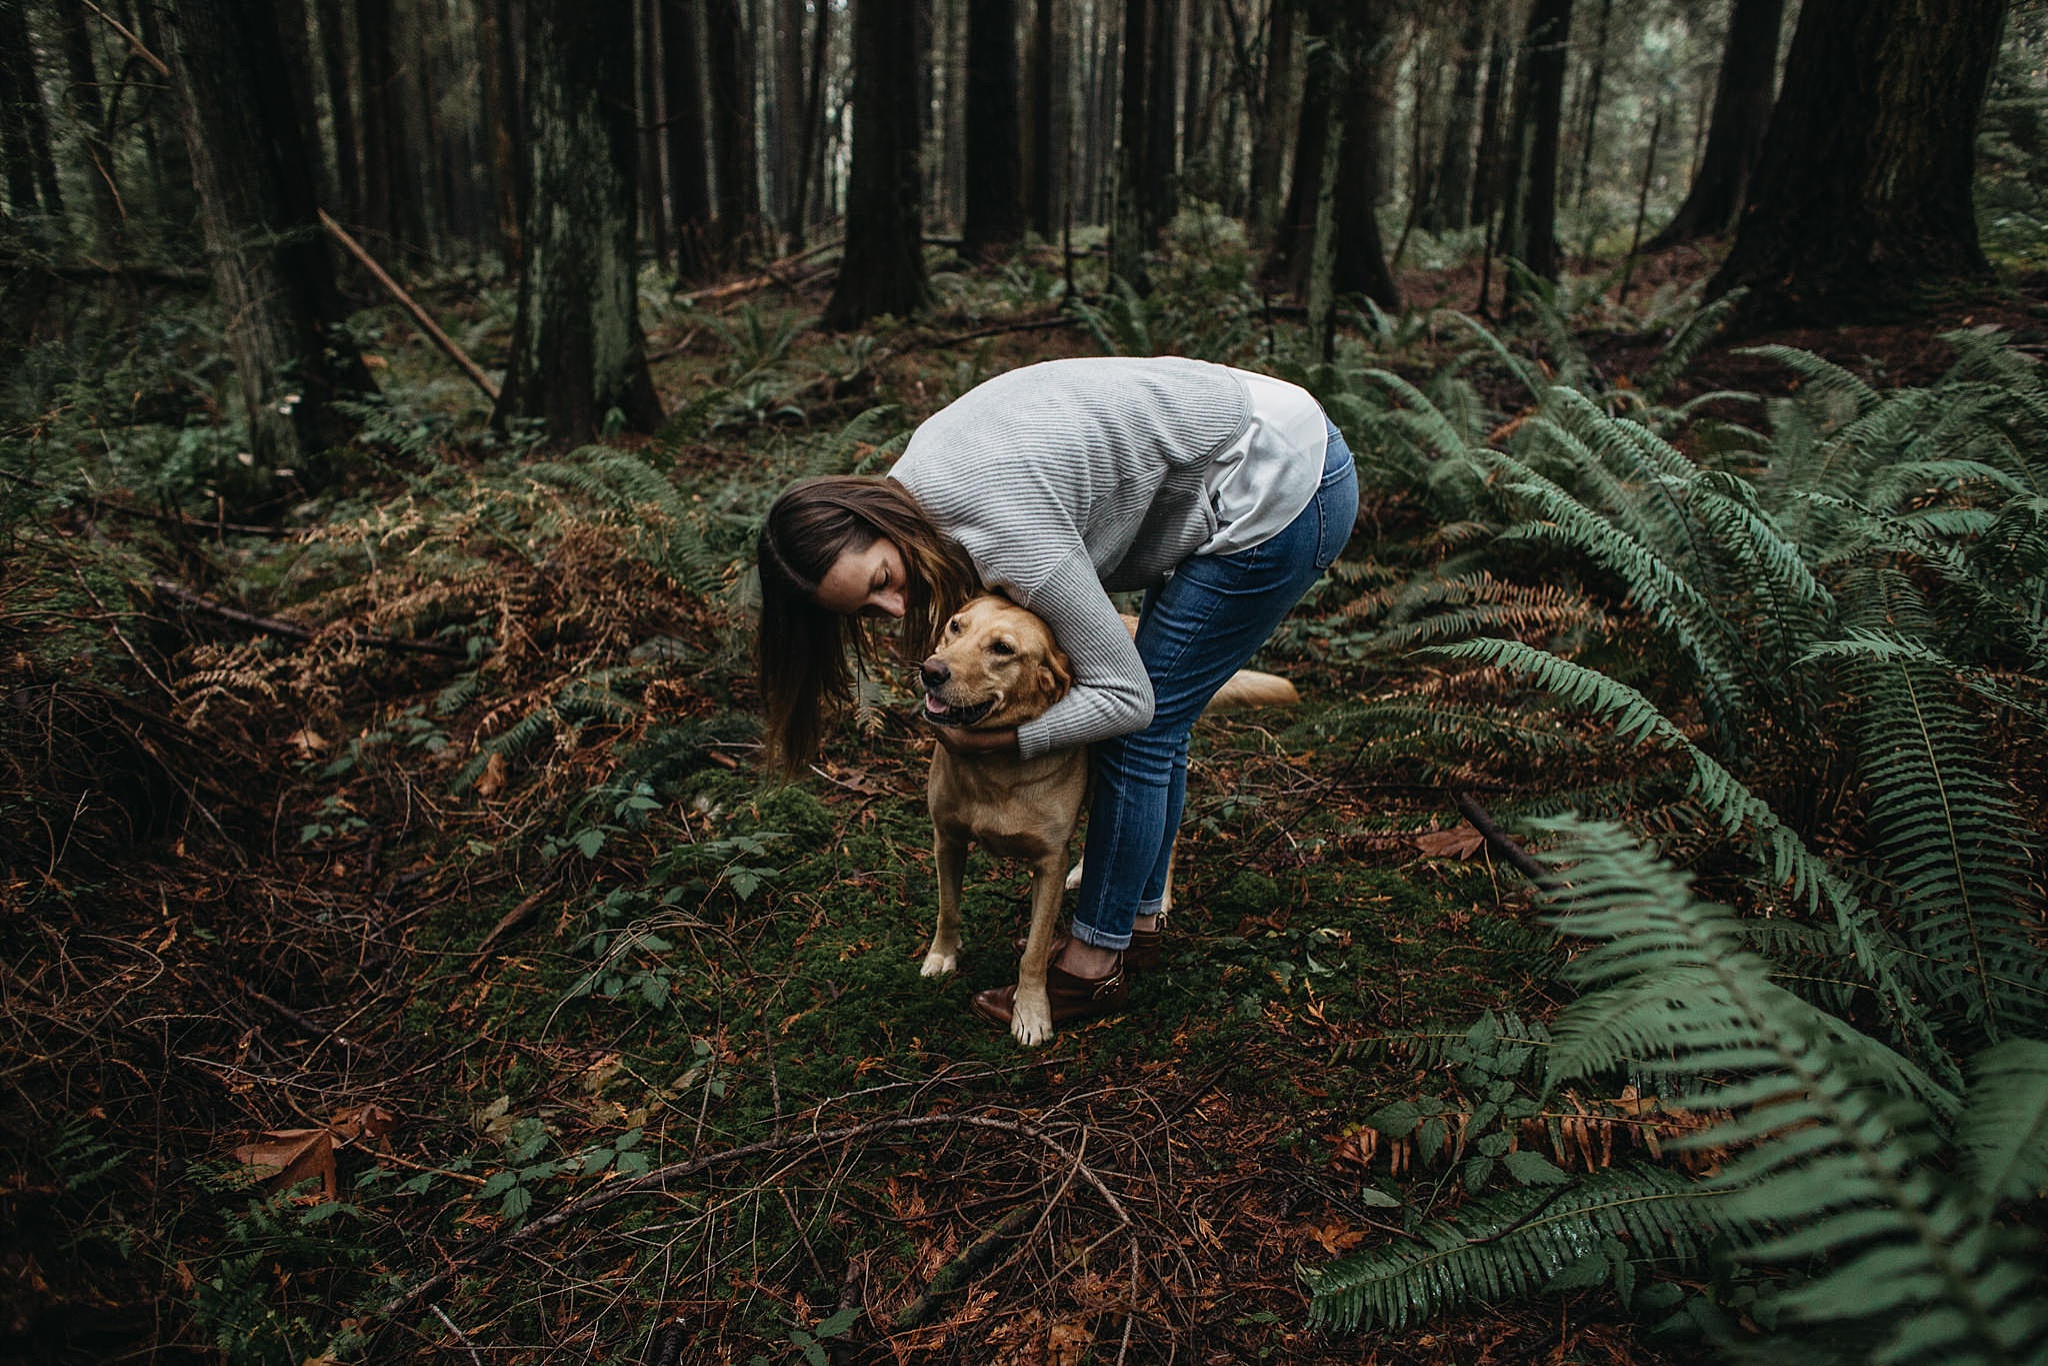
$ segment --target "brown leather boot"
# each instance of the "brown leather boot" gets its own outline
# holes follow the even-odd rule
[[[1068,972],[1053,962],[1047,966],[1047,994],[1053,1023],[1057,1026],[1121,1012],[1127,1002],[1128,988],[1125,971],[1121,963],[1109,976],[1098,979],[1084,978]],[[972,1007],[981,1017],[1008,1028],[1013,1018],[1016,990],[1015,983],[978,992],[972,999]]]

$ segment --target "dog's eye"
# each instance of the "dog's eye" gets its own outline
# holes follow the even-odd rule
[[[989,648],[992,653],[1001,656],[1009,656],[1015,653],[1014,647],[1008,641],[997,639],[990,642]]]
[[[955,635],[959,634],[965,629],[961,619],[956,617],[948,622],[947,629],[948,634]]]

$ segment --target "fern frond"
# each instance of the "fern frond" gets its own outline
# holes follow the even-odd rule
[[[2037,1039],[2011,1039],[1982,1051],[1972,1061],[1973,1079],[1963,1117],[1957,1126],[1957,1139],[1966,1159],[1965,1167],[1977,1195],[1979,1216],[1988,1218],[2002,1201],[2034,1201],[2048,1185],[2048,1043]]]
[[[1783,345],[1738,348],[1737,354],[1757,357],[1783,366],[1803,376],[1807,380],[1806,391],[1811,394],[1847,399],[1855,413],[1860,414],[1880,403],[1882,395],[1850,371],[1811,352]]]
[[[1775,812],[1718,762],[1704,752],[1639,692],[1595,670],[1548,654],[1517,641],[1483,640],[1429,648],[1421,654],[1474,661],[1527,677],[1552,694],[1602,715],[1625,741],[1656,744],[1677,752],[1692,765],[1690,790],[1727,834],[1750,839],[1754,857],[1771,879],[1812,910],[1825,910],[1832,916],[1837,933],[1893,1027],[1922,1063],[1939,1071],[1946,1086],[1956,1084],[1954,1065],[1938,1042],[1903,970],[1904,949],[1878,922],[1874,912],[1859,899],[1840,872],[1813,851]]]
[[[1747,292],[1746,288],[1737,288],[1720,298],[1694,311],[1672,336],[1638,387],[1645,397],[1654,403],[1719,333]]]
[[[1342,1331],[1371,1326],[1400,1328],[1473,1300],[1490,1303],[1535,1292],[1563,1272],[1589,1263],[1606,1264],[1613,1255],[1608,1244],[1626,1240],[1627,1255],[1664,1260],[1678,1271],[1699,1265],[1713,1239],[1734,1229],[1722,1212],[1731,1204],[1727,1194],[1704,1192],[1692,1179],[1644,1164],[1604,1169],[1578,1178],[1568,1185],[1502,1191],[1465,1205],[1457,1222],[1434,1221],[1420,1228],[1413,1239],[1303,1272],[1311,1291],[1310,1321]]]

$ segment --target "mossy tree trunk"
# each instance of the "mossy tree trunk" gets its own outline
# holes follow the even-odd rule
[[[719,249],[728,259],[751,252],[757,244],[762,213],[754,110],[752,54],[738,0],[704,0],[707,84],[710,97]]]
[[[1383,0],[1347,0],[1336,34],[1345,69],[1339,82],[1342,104],[1339,120],[1342,132],[1335,189],[1332,289],[1337,296],[1364,295],[1386,309],[1399,309],[1399,295],[1387,263],[1376,211],[1382,190],[1383,116],[1383,83],[1393,62],[1390,6]]]
[[[1021,125],[1016,0],[969,0],[966,83],[963,255],[974,261],[1004,254],[1022,240],[1024,228],[1021,152]]]
[[[276,9],[264,0],[184,0],[164,29],[209,260],[247,410],[254,491],[263,487],[263,471],[293,470],[302,483],[318,486],[327,473],[323,455],[348,437],[353,426],[332,409],[333,401],[374,392],[368,374],[344,324],[347,312],[337,288],[325,233],[318,227],[313,150],[306,146],[294,105]]]
[[[917,7],[902,0],[855,0],[853,16],[853,133],[843,262],[822,320],[826,327],[847,330],[883,314],[906,316],[922,311],[930,300],[922,253],[922,191],[919,163],[922,136],[919,104],[921,49]]]
[[[4,155],[10,213],[35,222],[34,235],[53,239],[63,233],[63,203],[50,143],[49,119],[27,20],[26,0],[0,0],[0,155]]]
[[[1972,200],[1976,130],[2006,14],[2006,0],[1805,0],[1792,43],[1781,90],[1733,249],[1708,291],[1717,297],[1740,285],[1754,288],[1743,311],[1752,326],[1851,321],[1896,315],[1922,304],[1932,291],[1989,278],[1989,267],[1979,244]]]
[[[637,309],[635,230],[636,135],[632,96],[633,57],[630,0],[528,0],[527,13],[526,134],[530,157],[530,205],[523,233],[524,261],[519,280],[511,357],[494,420],[518,416],[545,419],[548,438],[559,443],[586,442],[602,433],[614,411],[627,429],[651,431],[663,415],[650,376]]]
[[[1733,229],[1745,201],[1750,177],[1762,153],[1771,113],[1783,0],[1734,0],[1703,158],[1686,197],[1670,222],[1647,243],[1646,250],[1658,250],[1702,237],[1717,236]]]

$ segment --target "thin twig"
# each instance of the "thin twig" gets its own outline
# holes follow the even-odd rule
[[[467,1348],[476,1366],[481,1366],[481,1357],[475,1345],[461,1329],[448,1317],[438,1304],[430,1304],[429,1308],[433,1313],[449,1330],[463,1346]]]

